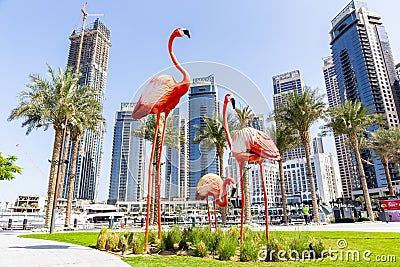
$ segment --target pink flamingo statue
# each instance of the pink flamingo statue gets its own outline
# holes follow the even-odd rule
[[[161,141],[161,145],[157,159],[161,156],[166,126],[167,118],[171,110],[174,109],[179,102],[181,97],[187,93],[190,87],[190,77],[186,70],[179,64],[172,50],[173,41],[177,37],[182,37],[186,35],[190,38],[189,30],[182,28],[178,28],[174,30],[169,39],[168,46],[169,53],[173,63],[182,74],[183,78],[181,82],[177,82],[174,78],[168,75],[160,75],[152,79],[145,87],[140,98],[135,107],[132,113],[132,118],[136,120],[140,119],[150,114],[156,114],[157,117],[151,154],[148,173],[148,184],[147,207],[146,221],[145,240],[146,251],[148,247],[148,237],[149,221],[151,186],[152,169],[154,153],[156,144],[156,139],[162,113],[164,113],[164,121],[162,129]],[[160,160],[158,160],[156,168],[156,176],[158,195],[158,237],[161,238],[161,220],[160,187]]]
[[[244,162],[256,162],[259,164],[264,195],[265,213],[266,234],[266,238],[268,241],[268,203],[262,166],[262,162],[266,159],[271,159],[277,161],[281,159],[279,152],[272,140],[265,133],[250,127],[246,127],[236,132],[232,139],[229,131],[227,119],[227,108],[228,102],[232,103],[233,108],[235,108],[235,101],[231,94],[226,94],[224,101],[223,112],[224,125],[227,141],[231,152],[238,162],[240,171],[241,193],[242,195],[241,206],[241,219],[240,240],[242,243],[243,233],[244,211],[245,200],[244,189],[244,184],[242,176],[242,168]]]
[[[214,197],[214,209],[215,227],[217,230],[216,203],[221,207],[226,207],[228,203],[227,190],[227,186],[232,185],[231,197],[233,196],[236,190],[236,183],[233,179],[228,177],[223,181],[219,175],[210,173],[203,176],[199,181],[196,190],[196,199],[203,199],[205,196],[207,206],[210,231],[212,230],[208,199],[209,195]]]

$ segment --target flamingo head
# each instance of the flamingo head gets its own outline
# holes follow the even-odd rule
[[[226,103],[231,102],[232,104],[233,109],[235,109],[235,100],[231,94],[229,93],[227,94],[226,94],[224,102]]]
[[[180,28],[175,29],[174,33],[172,34],[176,34],[177,37],[184,37],[185,35],[189,37],[187,38],[190,38],[190,35],[189,30],[188,30],[184,28],[178,27]]]

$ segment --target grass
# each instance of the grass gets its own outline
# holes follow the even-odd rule
[[[245,263],[228,261],[224,262],[207,258],[175,256],[154,256],[142,255],[123,258],[123,260],[132,266],[143,266],[147,267],[154,266],[222,266],[226,267],[235,266],[398,266],[400,261],[400,250],[397,245],[400,238],[400,233],[364,232],[347,232],[328,231],[324,232],[271,232],[270,238],[276,237],[289,239],[300,235],[321,238],[329,249],[342,251],[357,250],[360,252],[360,261],[351,260],[351,256],[346,262],[346,253],[342,253],[344,259],[340,261],[340,252],[332,254],[339,256],[335,262],[327,258],[322,261],[308,261],[270,262],[251,262]],[[26,238],[34,238],[58,241],[93,247],[96,243],[98,232],[67,232],[69,233],[43,234],[33,234],[20,236]],[[378,262],[376,256],[382,257],[382,255],[387,256],[394,255],[396,262]],[[348,245],[342,250],[338,249],[337,243],[339,239],[345,239]],[[367,250],[371,251],[370,257],[371,262],[365,261],[362,257],[362,253]]]

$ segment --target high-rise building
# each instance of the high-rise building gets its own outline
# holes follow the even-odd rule
[[[189,93],[189,127],[188,131],[189,135],[188,139],[189,147],[189,195],[190,199],[194,199],[196,194],[196,187],[202,176],[208,173],[218,173],[218,162],[215,149],[210,150],[206,147],[199,144],[193,144],[193,140],[200,131],[195,127],[207,127],[203,119],[206,116],[211,118],[216,114],[218,114],[217,93],[217,88],[214,82],[214,75],[207,76],[209,77],[194,78]]]
[[[312,172],[314,176],[315,187],[317,198],[326,204],[333,199],[342,197],[342,188],[336,159],[334,156],[323,153],[312,154],[311,158]],[[305,158],[300,158],[298,159],[288,160],[283,163],[283,168],[286,192],[289,200],[288,203],[298,203],[311,202],[312,200],[310,188],[310,181],[308,176],[306,175],[307,171],[307,164]],[[277,188],[276,192],[280,197],[281,193],[280,184],[277,184]]]
[[[91,86],[98,90],[101,95],[101,101],[103,104],[106,85],[110,42],[110,31],[98,18],[94,22],[85,29],[81,52],[79,62],[79,71],[83,74],[79,84]],[[103,134],[104,132],[103,125],[99,125],[98,130],[99,136],[90,131],[85,131],[82,138],[79,143],[74,192],[73,197],[82,199],[95,200],[97,195],[97,186],[99,181],[102,151]],[[81,36],[81,31],[74,30],[70,37],[70,44],[68,60],[68,66],[74,69],[78,63],[78,59]],[[63,197],[67,197],[69,181],[69,173],[72,154],[69,148],[68,155],[69,162],[64,180]]]
[[[341,180],[341,182],[343,189],[343,196],[347,198],[351,197],[351,193],[353,189],[360,187],[360,183],[357,173],[358,173],[354,159],[354,154],[348,144],[348,138],[344,135],[340,135],[334,134],[334,139],[338,163]],[[322,68],[323,73],[325,82],[325,87],[327,92],[329,107],[332,108],[341,104],[339,89],[337,81],[335,69],[332,57],[328,57],[323,59],[324,66]]]
[[[279,108],[286,103],[285,98],[290,95],[297,94],[301,95],[305,89],[305,87],[300,70],[296,70],[278,75],[272,77],[273,82],[274,96],[273,94],[274,108],[275,110]],[[304,148],[301,146],[285,153],[284,152],[283,159],[285,160],[290,159],[301,158],[305,157],[305,153]]]
[[[372,109],[372,112],[384,115],[386,121],[388,126],[399,126],[400,106],[400,89],[387,33],[382,23],[381,17],[375,12],[368,10],[366,2],[353,0],[332,20],[332,28],[330,32],[331,40],[331,49],[341,101],[347,100],[354,101],[360,101]],[[372,150],[363,153],[363,157],[374,163],[372,165],[364,162],[364,169],[366,174],[367,182],[369,187],[381,187],[387,185],[383,166],[379,158],[375,156]],[[376,129],[372,127],[370,130]]]
[[[165,182],[165,197],[170,200],[175,199],[185,200],[188,196],[188,143],[186,142],[187,132],[187,119],[182,118],[179,114],[179,108],[175,108],[172,115],[169,119],[169,123],[174,129],[174,133],[176,132],[180,139],[178,137],[177,140],[176,147],[166,147],[166,151]]]
[[[136,137],[132,134],[133,131],[141,126],[141,122],[133,120],[131,115],[136,103],[121,103],[121,110],[116,112],[114,129],[110,179],[108,204],[114,204],[118,201],[138,201],[144,198],[145,158],[145,145],[146,143],[144,138]]]
[[[324,148],[322,140],[322,137],[315,137],[312,139],[313,147],[313,151],[314,155],[316,153],[324,153]]]

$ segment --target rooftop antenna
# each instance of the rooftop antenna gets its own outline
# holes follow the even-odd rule
[[[86,2],[81,10],[81,11],[83,14],[83,18],[82,29],[80,38],[80,42],[78,51],[78,55],[76,67],[76,72],[80,71],[79,70],[81,54],[82,50],[84,34],[86,21],[88,16],[104,16],[104,14],[88,14],[86,10],[86,8],[87,2]]]

